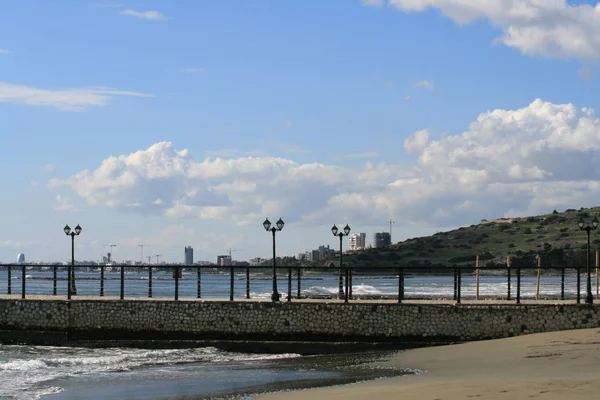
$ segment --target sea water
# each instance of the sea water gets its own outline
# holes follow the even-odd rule
[[[301,356],[297,354],[251,354],[222,351],[211,347],[190,349],[150,350],[123,348],[92,348],[29,346],[0,346],[0,399],[23,400],[37,399],[60,400],[84,399],[88,400],[197,399],[211,399],[222,398],[235,399],[250,398],[252,394],[278,390],[346,383],[381,377],[416,373],[410,369],[375,368],[372,362],[391,353],[335,354],[315,356]]]

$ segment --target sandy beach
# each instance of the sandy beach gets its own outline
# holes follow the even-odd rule
[[[336,387],[320,388],[266,395],[255,398],[260,400],[275,399],[291,400],[316,399],[358,399],[383,400],[400,398],[426,400],[481,399],[596,399],[600,397],[600,329],[590,329],[534,334],[510,338],[412,350],[398,354],[393,359],[381,364],[420,369],[427,372],[421,375],[391,378]]]

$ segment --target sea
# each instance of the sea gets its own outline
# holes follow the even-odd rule
[[[91,348],[13,345],[0,346],[0,400],[127,399],[185,400],[200,399],[251,399],[258,394],[276,391],[342,384],[378,378],[420,373],[409,365],[398,368],[384,368],[377,362],[394,356],[395,352],[383,351],[338,354],[302,355],[303,351],[280,354],[257,354],[253,352],[229,352],[210,347],[183,349]],[[404,296],[412,298],[453,298],[453,281],[451,276],[415,276],[405,278]],[[392,297],[398,293],[398,276],[355,276],[353,280],[353,296]],[[271,276],[251,275],[248,289],[245,274],[236,274],[234,278],[234,298],[270,298],[272,285]],[[304,297],[335,296],[339,289],[337,275],[310,275],[302,277],[300,294]],[[202,274],[201,293],[203,298],[229,298],[230,278],[228,274]],[[26,293],[31,294],[52,294],[52,271],[26,271]],[[507,276],[481,276],[480,281],[480,295],[495,298],[505,298],[508,288]],[[148,297],[148,277],[143,274],[126,272],[125,297]],[[77,271],[77,295],[99,295],[98,271]],[[170,275],[156,271],[152,278],[153,297],[170,298],[174,295],[174,281]],[[561,290],[561,276],[545,276],[540,281],[539,296],[543,298],[559,298]],[[179,282],[179,298],[197,298],[197,275],[184,273]],[[120,292],[119,271],[105,272],[104,296],[118,296]],[[527,276],[521,279],[521,297],[533,298],[539,290],[536,277]],[[462,296],[475,295],[475,277],[466,275],[462,281]],[[577,290],[576,277],[571,274],[565,278],[565,295],[573,299]],[[59,270],[58,295],[66,295],[66,272]],[[278,279],[278,287],[284,301],[287,294],[287,276],[282,274]],[[20,274],[14,270],[11,279],[13,293],[20,293]],[[0,293],[7,293],[6,274],[2,272],[0,278]],[[297,296],[298,283],[294,275],[292,295]],[[580,290],[583,294],[585,279],[582,275]],[[512,289],[515,296],[516,280],[513,276]]]

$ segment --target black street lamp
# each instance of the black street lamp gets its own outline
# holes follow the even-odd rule
[[[580,230],[586,230],[587,234],[587,288],[586,301],[585,299],[586,304],[593,304],[593,299],[591,287],[591,281],[590,258],[590,231],[597,229],[599,222],[596,216],[594,218],[591,225],[585,225],[583,219],[580,219],[578,223]]]
[[[281,218],[276,222],[276,226],[271,227],[271,222],[267,219],[263,222],[263,226],[267,232],[268,231],[272,232],[273,244],[273,275],[272,282],[273,286],[271,300],[274,302],[279,301],[280,297],[277,287],[276,266],[276,254],[275,235],[277,231],[281,231],[283,228],[285,223]]]
[[[71,228],[67,224],[63,229],[66,235],[71,237],[72,241],[72,255],[71,264],[68,269],[68,281],[67,298],[70,299],[72,295],[76,295],[75,277],[74,270],[75,261],[74,254],[74,242],[75,236],[79,236],[82,230],[79,223],[72,232]]]
[[[338,298],[341,299],[345,298],[344,293],[343,281],[342,258],[343,251],[342,246],[342,238],[349,235],[351,229],[348,224],[344,227],[343,231],[339,231],[335,223],[331,230],[334,236],[338,236],[340,240],[340,245],[339,278],[339,287]]]

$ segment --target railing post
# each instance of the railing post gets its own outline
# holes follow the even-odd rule
[[[457,288],[458,279],[457,270],[455,266],[453,268],[452,266],[453,278],[453,300],[456,301],[458,296],[458,286]]]
[[[292,297],[291,293],[292,289],[292,271],[291,267],[288,267],[288,288],[287,293],[288,291],[287,297],[287,301],[290,302]]]
[[[561,272],[561,300],[565,300],[565,267],[566,266],[562,265]]]
[[[149,265],[148,276],[148,297],[151,298],[153,297],[152,288],[153,290],[152,284],[153,286],[152,280],[153,282],[153,269],[152,265]]]
[[[507,300],[511,300],[511,261],[510,256],[507,256]]]
[[[7,271],[7,294],[12,294],[12,266],[9,265]]]
[[[457,304],[459,304],[461,303],[461,284],[462,274],[461,268],[459,265],[457,268],[458,277],[457,278],[457,300],[456,298]]]
[[[517,292],[516,303],[519,304],[520,304],[521,296],[520,288],[521,284],[521,270],[520,261],[517,265]]]
[[[404,300],[405,296],[405,267],[400,267],[400,299],[403,300]]]
[[[100,296],[103,297],[104,295],[104,265],[100,266]]]
[[[400,266],[398,269],[398,303],[402,303],[402,269]]]
[[[25,299],[26,286],[26,267],[23,263],[22,268],[22,289],[21,298],[24,299]]]
[[[537,273],[536,292],[536,300],[539,300],[540,289],[541,271],[541,258],[538,254],[537,259]]]
[[[201,268],[199,265],[197,268],[197,298],[200,299],[201,297]]]
[[[479,295],[480,277],[480,260],[479,255],[476,255],[476,300],[479,300]]]
[[[124,265],[121,265],[120,270],[120,299],[123,300],[124,298],[124,278],[125,280],[124,273]]]
[[[232,301],[234,300],[234,268],[232,265],[230,268],[230,296],[229,300]]]
[[[299,266],[297,269],[297,298],[300,299],[301,295],[301,269]]]
[[[595,262],[596,261],[595,265],[596,267],[595,281],[596,285],[596,298],[598,301],[599,295],[599,285],[600,283],[599,278],[600,258],[600,251],[598,250],[597,249],[595,254],[596,256]]]
[[[352,291],[353,283],[353,273],[351,268],[350,267],[349,274],[349,289],[348,287],[349,293],[349,299],[352,300],[353,298],[353,289]]]
[[[345,291],[344,302],[347,303],[348,303],[349,295],[349,268],[347,267],[345,267]]]
[[[69,264],[67,269],[68,273],[68,277],[67,282],[68,286],[67,291],[67,299],[71,299],[72,291],[72,281],[73,267],[72,263],[70,264]]]
[[[246,299],[250,299],[250,269],[247,265],[246,270]]]
[[[580,304],[581,296],[580,291],[581,283],[580,268],[578,264],[577,269],[577,298],[576,300],[577,304]]]
[[[179,299],[179,268],[178,266],[174,266],[173,269],[174,273],[175,287],[174,299],[177,300]]]
[[[53,295],[56,296],[57,294],[57,266],[53,266]]]

